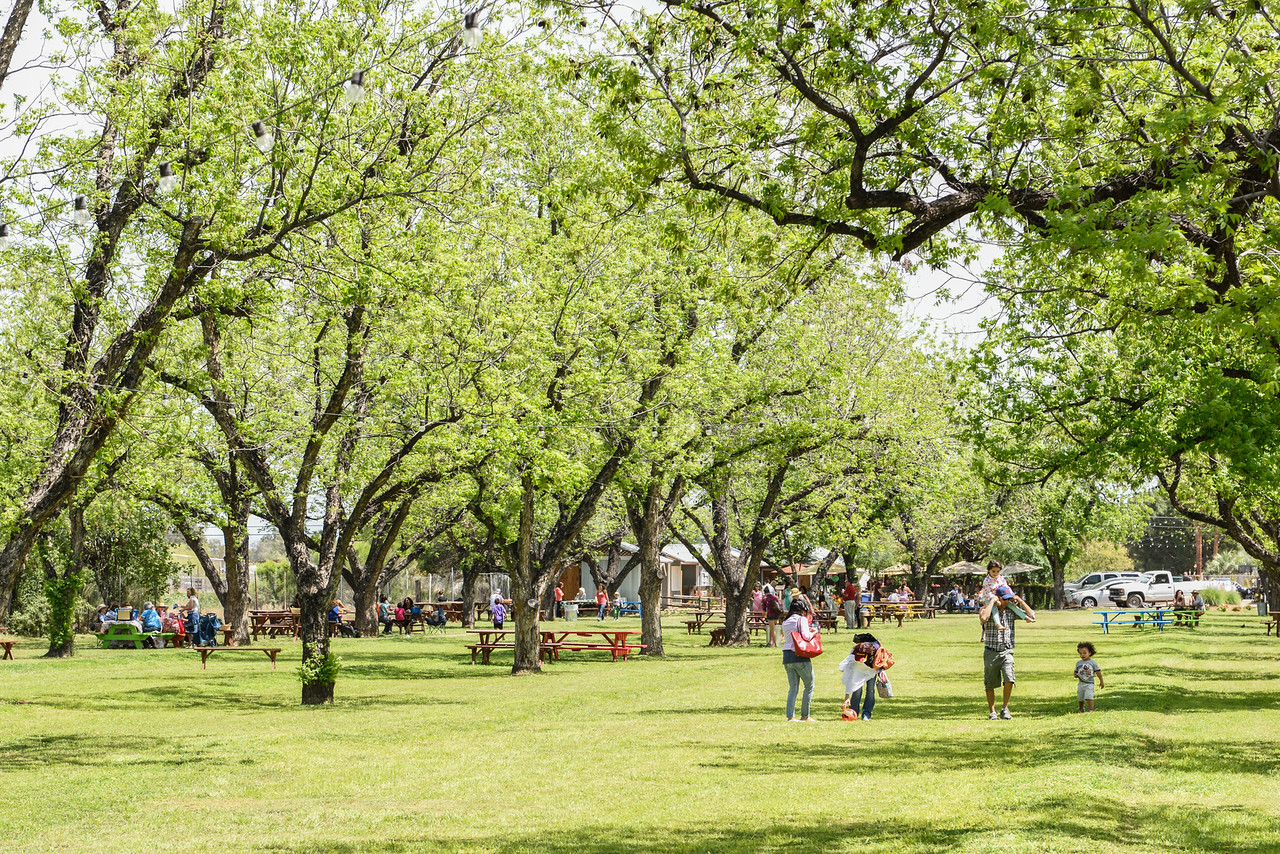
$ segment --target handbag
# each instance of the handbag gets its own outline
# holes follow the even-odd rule
[[[886,699],[894,697],[891,685],[885,673],[881,670],[876,679],[876,687],[877,696],[881,699]]]
[[[796,656],[803,658],[814,658],[822,654],[821,636],[817,633],[810,639],[806,640],[800,632],[793,631],[791,635],[795,650]]]

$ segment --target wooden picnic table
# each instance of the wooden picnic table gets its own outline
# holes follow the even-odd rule
[[[250,610],[250,616],[251,624],[250,628],[252,641],[256,641],[260,635],[272,638],[287,636],[297,639],[300,629],[300,613],[290,609],[284,610]]]
[[[1275,630],[1277,639],[1280,640],[1280,611],[1272,610],[1268,612],[1268,618],[1264,623],[1266,629],[1266,633],[1269,637],[1273,629]]]
[[[506,640],[507,636],[515,634],[514,630],[504,629],[469,629],[466,633],[476,635],[478,639],[477,643],[465,645],[467,649],[471,651],[473,665],[476,661],[476,655],[480,655],[482,664],[489,664],[492,651],[500,649],[515,649],[515,642]],[[552,654],[544,637],[540,642],[540,657],[549,661]]]
[[[633,635],[641,635],[642,631],[611,629],[541,629],[542,646],[550,648],[558,660],[560,651],[588,651],[597,650],[610,652],[614,662],[620,655],[625,662],[629,653],[645,648],[643,644],[632,644],[627,639]],[[586,640],[569,640],[569,638],[581,638]]]
[[[3,648],[3,654],[0,658],[0,660],[13,660],[12,649],[15,642],[16,641],[0,639],[0,644]]]
[[[1162,632],[1165,626],[1173,622],[1174,609],[1165,607],[1151,607],[1147,608],[1093,611],[1093,613],[1102,617],[1101,621],[1094,621],[1093,625],[1100,625],[1103,629],[1104,634],[1108,634],[1110,627],[1122,625],[1140,627],[1152,625]]]

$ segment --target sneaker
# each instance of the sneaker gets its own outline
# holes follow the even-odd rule
[[[861,720],[864,721],[869,721],[871,720],[871,716],[869,715],[862,715]]]
[[[997,712],[991,711],[988,716],[988,720],[997,720],[999,716]]]
[[[1000,710],[999,717],[1000,719],[1009,720],[1013,717],[1012,716],[1008,708],[1005,707]]]

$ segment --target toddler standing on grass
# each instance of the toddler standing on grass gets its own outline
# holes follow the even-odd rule
[[[1094,683],[1096,674],[1098,687],[1105,687],[1101,669],[1099,665],[1093,660],[1096,650],[1092,642],[1083,642],[1078,645],[1078,653],[1080,658],[1075,667],[1075,676],[1078,682],[1077,696],[1078,700],[1078,712],[1082,713],[1086,711],[1092,712],[1094,708]]]
[[[495,630],[499,630],[503,629],[504,622],[506,614],[506,608],[500,599],[495,599],[491,606],[491,614],[493,622],[493,626]]]

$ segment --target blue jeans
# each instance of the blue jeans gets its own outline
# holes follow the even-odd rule
[[[850,707],[856,711],[861,704],[861,719],[870,720],[875,705],[876,697],[875,679],[872,679],[854,691],[850,698]],[[865,689],[865,700],[861,697]]]
[[[608,610],[609,606],[607,602],[599,605],[598,612],[598,621],[604,620]]]
[[[786,711],[788,720],[795,717],[795,703],[800,684],[804,683],[804,690],[801,707],[801,717],[806,718],[810,716],[810,708],[814,687],[812,660],[805,659],[800,661],[785,663],[789,686]]]

